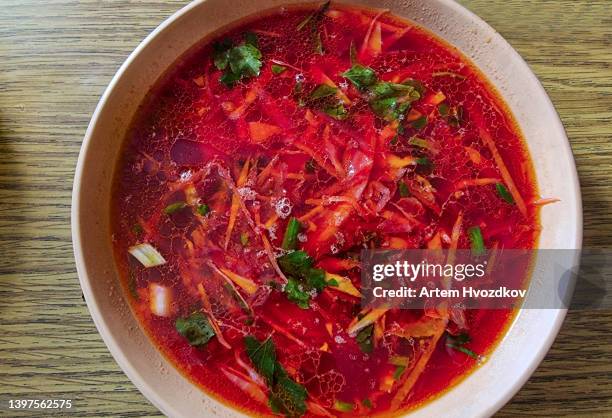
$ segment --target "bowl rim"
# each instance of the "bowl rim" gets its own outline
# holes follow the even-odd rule
[[[93,297],[93,291],[90,285],[86,267],[86,261],[82,250],[81,209],[80,200],[82,189],[81,179],[85,170],[85,157],[90,151],[93,133],[106,106],[119,81],[133,62],[150,43],[164,32],[176,21],[208,0],[195,0],[173,13],[143,39],[124,61],[115,74],[104,91],[94,111],[84,136],[75,171],[71,203],[71,233],[77,273],[89,312],[100,335],[115,360],[122,370],[148,400],[164,414],[170,416],[180,415],[175,407],[163,397],[159,397],[157,392],[132,364],[120,348],[116,339]],[[522,56],[492,27],[476,14],[453,0],[435,0],[455,13],[465,16],[494,35],[495,41],[506,48],[511,58],[531,80],[538,89],[537,93],[543,97],[554,116],[555,129],[559,130],[565,140],[558,144],[570,159],[572,169],[568,179],[575,199],[576,210],[574,214],[576,221],[576,232],[571,234],[575,241],[568,244],[568,248],[581,249],[583,236],[583,215],[580,185],[574,157],[565,130],[553,104],[542,85]],[[551,326],[541,344],[522,374],[505,392],[492,398],[487,407],[481,411],[480,416],[490,416],[500,409],[518,392],[540,364],[556,338],[567,313],[567,309],[556,309]],[[515,323],[519,315],[512,321]],[[574,265],[579,265],[576,259]]]

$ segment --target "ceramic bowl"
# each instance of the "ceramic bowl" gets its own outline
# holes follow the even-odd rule
[[[113,172],[127,127],[146,93],[165,70],[188,49],[210,34],[248,15],[294,3],[290,0],[203,0],[191,3],[166,20],[143,41],[127,59],[109,84],[94,113],[84,139],[75,174],[72,207],[72,234],[77,268],[85,299],[98,330],[119,365],[145,396],[166,415],[176,417],[242,416],[241,412],[228,407],[209,396],[180,374],[160,353],[141,330],[122,293],[112,253],[110,227],[110,197]],[[582,235],[582,214],[579,185],[573,158],[564,130],[551,102],[537,79],[517,52],[493,29],[475,15],[451,0],[350,0],[355,5],[388,9],[436,34],[458,49],[475,63],[500,93],[513,113],[524,135],[534,163],[540,195],[559,197],[562,202],[542,208],[541,216],[542,231],[539,243],[540,248],[580,248]],[[486,363],[446,393],[411,413],[414,417],[478,417],[491,415],[505,404],[520,388],[539,364],[555,338],[566,313],[562,308],[520,311],[506,335]],[[569,267],[577,260],[568,260]]]

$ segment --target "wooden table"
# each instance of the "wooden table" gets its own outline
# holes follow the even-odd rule
[[[83,301],[73,261],[69,222],[70,201],[73,173],[85,129],[101,93],[126,56],[160,22],[184,4],[179,1],[67,1],[3,0],[0,6],[0,399],[0,415],[7,414],[7,398],[73,399],[72,415],[97,416],[113,414],[123,416],[159,415],[158,411],[139,393],[114,362],[98,334]],[[583,189],[585,224],[585,247],[612,247],[612,2],[608,0],[462,0],[465,5],[489,22],[522,54],[543,83],[563,119],[576,159]],[[524,388],[498,415],[503,416],[612,415],[612,311],[571,312],[550,353]]]

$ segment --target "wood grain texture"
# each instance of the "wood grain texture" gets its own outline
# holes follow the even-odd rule
[[[69,228],[70,195],[75,164],[86,126],[101,93],[124,59],[153,28],[185,3],[177,1],[0,1],[0,416],[20,415],[7,409],[7,398],[73,399],[73,409],[56,415],[93,416],[156,416],[160,414],[135,388],[116,365],[94,327],[83,300],[74,267]],[[516,0],[464,0],[460,1],[495,27],[521,54],[541,80],[561,115],[574,151],[583,190],[586,247],[612,248],[612,3],[608,0],[556,0],[538,1]],[[562,330],[549,355],[524,387],[498,416],[612,416],[612,311],[570,312]]]

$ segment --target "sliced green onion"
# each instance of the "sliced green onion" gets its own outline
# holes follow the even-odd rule
[[[463,353],[477,360],[481,357],[478,354],[471,350],[467,348],[460,345],[451,344],[447,344],[447,346],[458,351]]]
[[[503,200],[510,204],[514,204],[515,202],[512,196],[507,189],[502,183],[497,183],[495,187],[498,193]]]
[[[176,212],[186,207],[187,205],[186,203],[181,201],[182,202],[176,202],[169,205],[163,210],[167,214],[171,214]]]
[[[481,255],[485,250],[484,242],[480,227],[475,226],[468,229],[468,233],[471,244],[471,248],[475,255]]]
[[[297,246],[297,237],[299,233],[301,227],[300,223],[297,218],[294,217],[289,220],[284,236],[282,243],[282,248],[285,250],[295,250]]]
[[[351,412],[354,408],[353,404],[337,400],[334,403],[333,408],[338,411],[343,412]]]
[[[147,243],[143,243],[136,245],[129,248],[128,252],[138,260],[143,266],[148,268],[157,266],[162,265],[166,263],[166,261],[162,255],[151,245]]]

